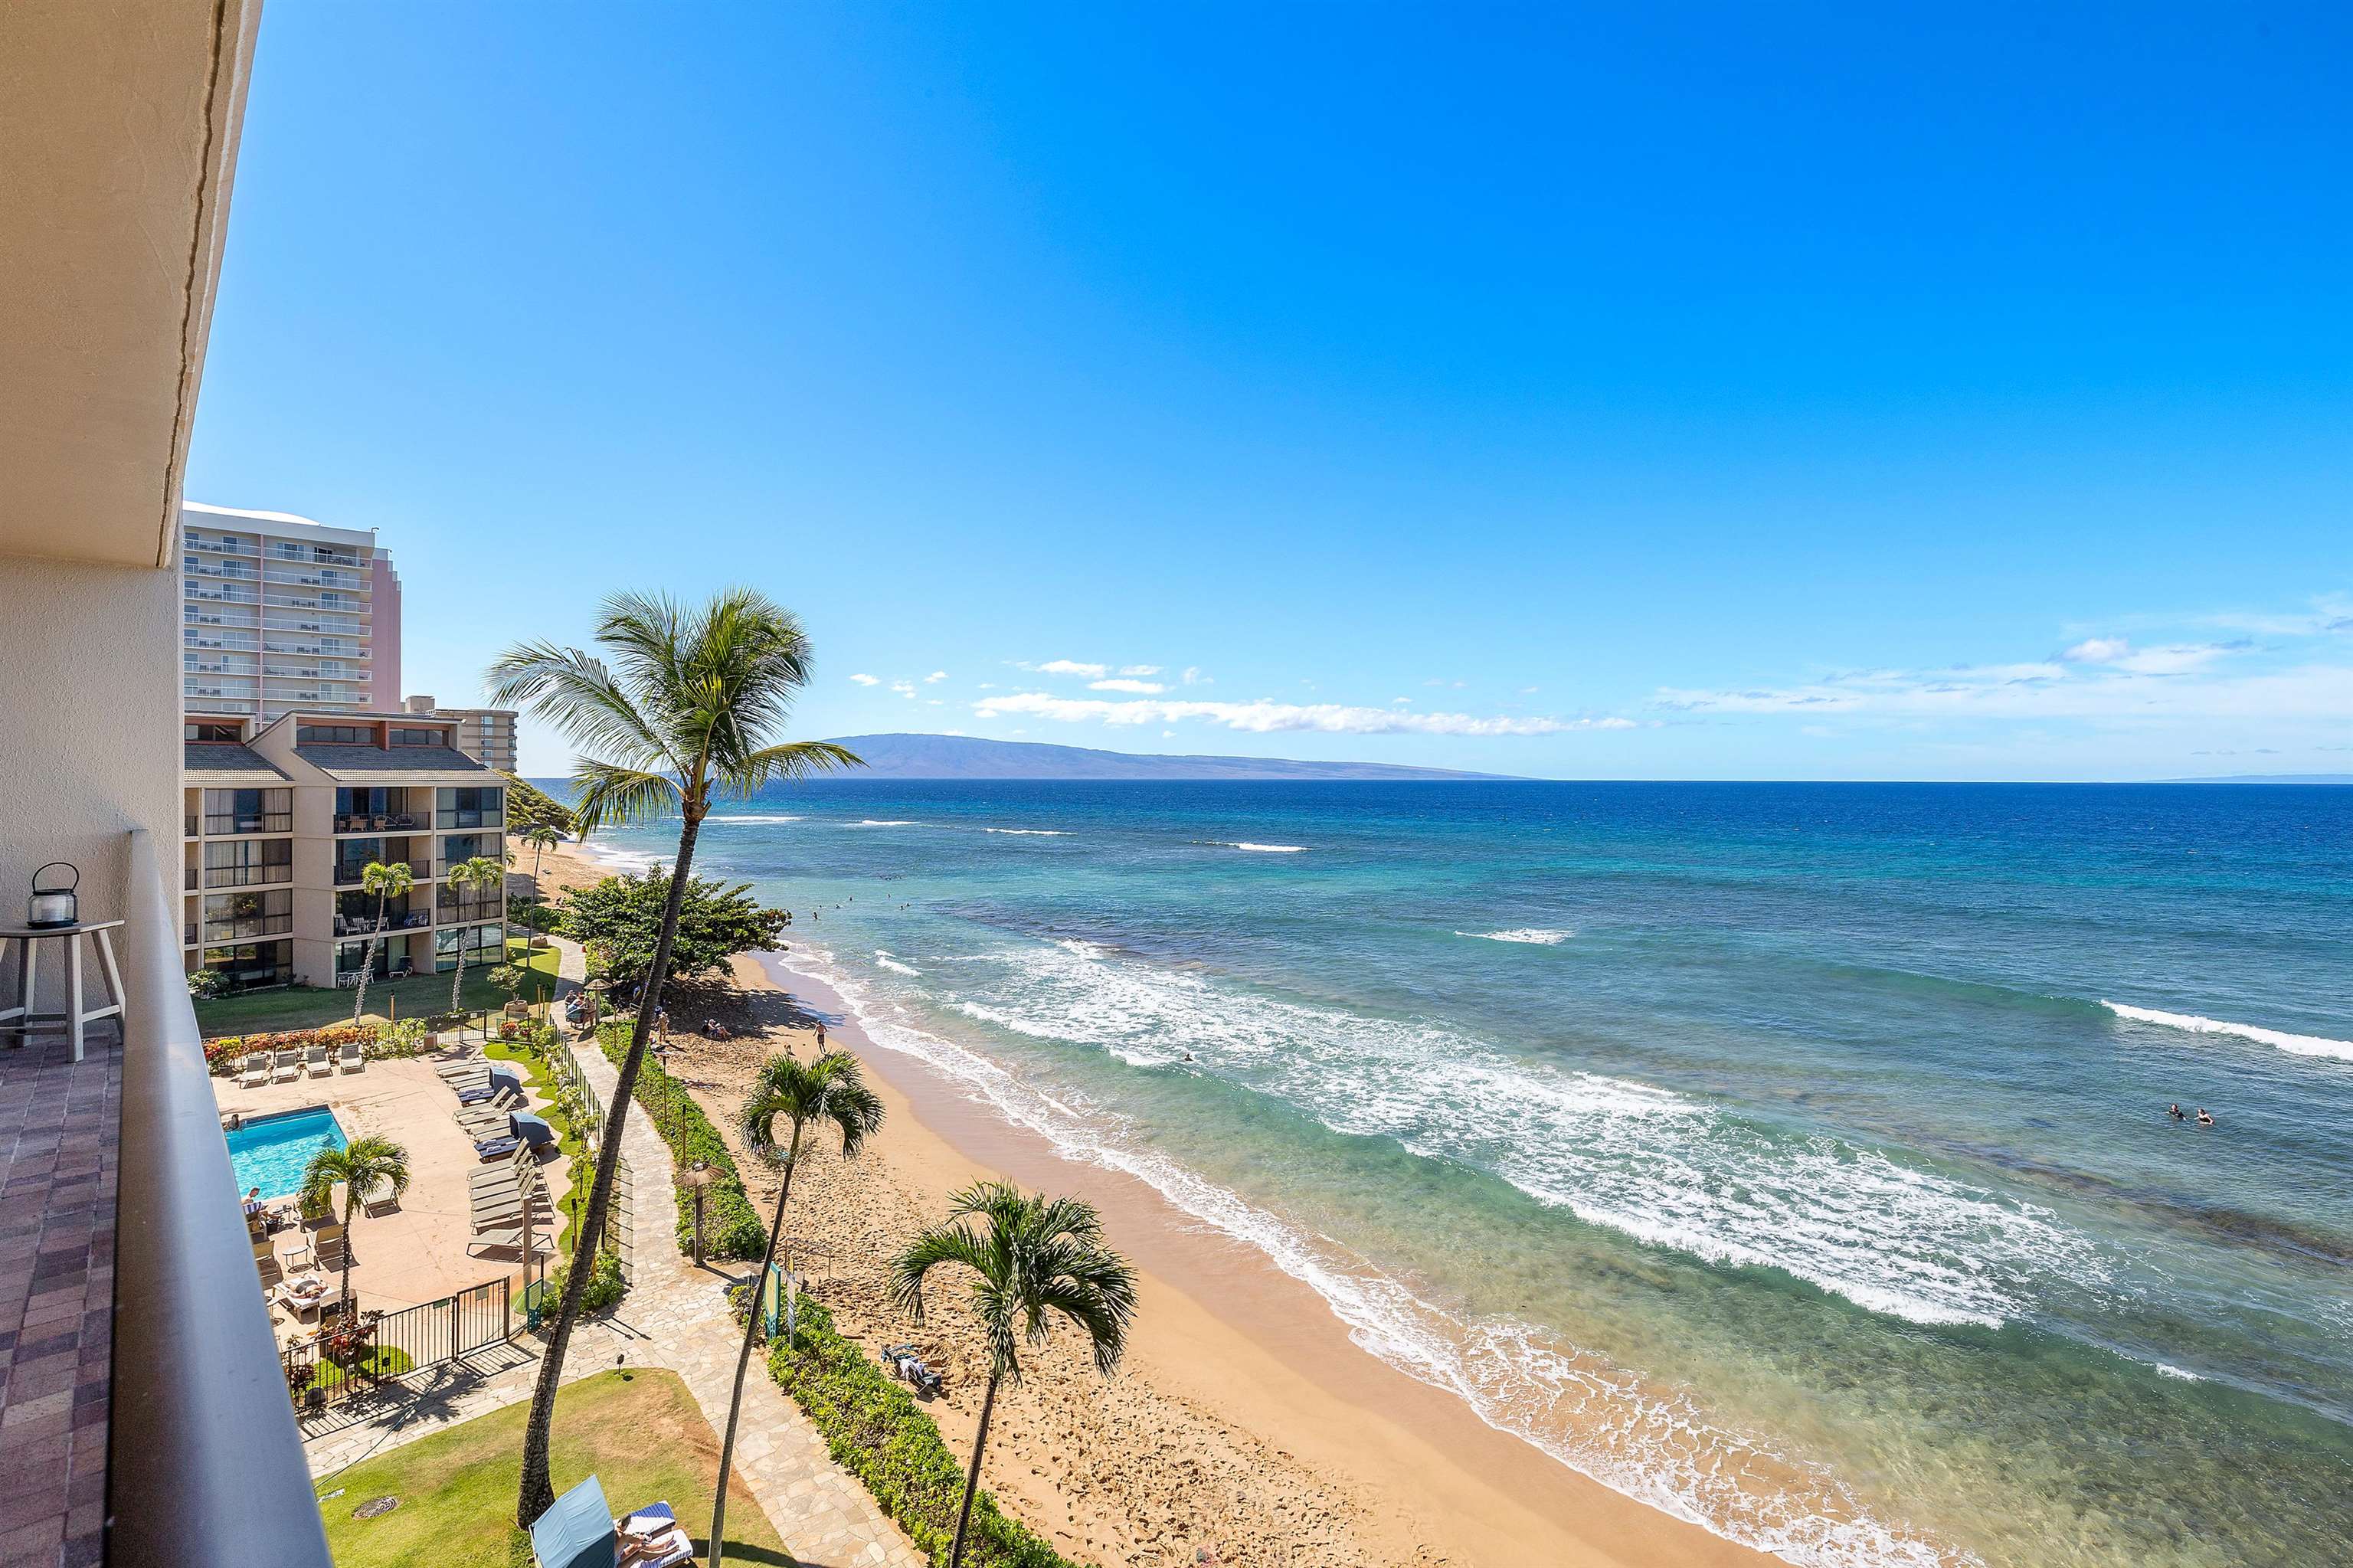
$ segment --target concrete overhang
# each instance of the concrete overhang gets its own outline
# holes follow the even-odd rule
[[[0,32],[0,555],[152,567],[174,565],[184,465],[208,334],[260,0],[6,0]]]

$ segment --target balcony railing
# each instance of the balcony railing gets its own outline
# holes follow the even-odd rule
[[[121,1107],[107,1489],[111,1502],[106,1560],[121,1568],[184,1563],[235,1563],[332,1568],[317,1502],[251,1255],[206,1064],[151,835],[134,831],[130,837]]]
[[[444,808],[437,812],[437,826],[441,829],[495,829],[503,827],[503,810],[500,807],[489,810],[470,810]]]
[[[185,597],[192,599],[230,603],[249,604],[259,602],[259,594],[251,588],[206,588],[192,583],[185,587]]]
[[[225,535],[208,535],[190,530],[185,536],[186,548],[219,554],[253,556],[259,554],[258,546],[251,541]]]
[[[206,945],[215,945],[291,933],[292,918],[290,913],[227,920],[208,920],[204,924],[202,939]]]
[[[206,834],[222,835],[268,833],[287,833],[291,832],[291,811],[267,811],[207,814],[205,820]]]
[[[220,866],[208,866],[204,869],[203,886],[208,889],[229,887],[273,885],[290,882],[291,864],[285,863]],[[192,881],[188,885],[197,885]]]
[[[338,863],[335,873],[335,882],[338,886],[358,885],[361,882],[364,872],[364,863],[357,864]],[[413,879],[420,881],[427,880],[433,874],[429,859],[418,859],[408,862]],[[385,862],[387,865],[400,863]]]
[[[338,938],[363,938],[374,935],[377,928],[374,916],[353,916],[338,914],[332,917],[333,935]],[[430,912],[425,908],[388,915],[382,928],[388,933],[428,927],[432,923]]]
[[[375,814],[336,814],[332,831],[337,834],[348,833],[422,831],[429,826],[423,812],[399,811]]]

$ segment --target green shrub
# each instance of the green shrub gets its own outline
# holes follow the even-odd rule
[[[233,1075],[241,1058],[250,1053],[306,1049],[313,1044],[336,1047],[357,1041],[364,1049],[376,1038],[375,1026],[345,1022],[317,1028],[216,1037],[203,1043],[208,1067],[215,1075]]]
[[[826,1438],[832,1457],[865,1483],[884,1512],[899,1521],[915,1545],[938,1562],[949,1550],[965,1483],[964,1465],[947,1447],[935,1425],[906,1390],[834,1328],[828,1309],[804,1295],[797,1310],[797,1333],[792,1342],[776,1341],[767,1359],[771,1377],[798,1403]],[[1074,1568],[1049,1542],[1002,1512],[985,1490],[976,1499],[964,1557],[974,1568]]]
[[[747,1194],[724,1141],[683,1085],[669,1075],[649,1050],[642,1063],[633,1097],[668,1144],[679,1170],[690,1169],[696,1160],[705,1161],[721,1175],[705,1192],[704,1247],[706,1256],[726,1259],[755,1259],[765,1254],[766,1228]],[[617,1066],[627,1056],[631,1025],[613,1022],[599,1030],[597,1039],[607,1058]],[[678,1245],[682,1252],[691,1250],[693,1222],[692,1192],[683,1187],[676,1189]]]
[[[617,1255],[607,1250],[598,1254],[582,1294],[581,1310],[584,1314],[604,1311],[618,1304],[626,1291]],[[569,1266],[568,1260],[554,1266],[548,1275],[549,1299],[558,1299],[565,1287]]]
[[[192,998],[207,999],[227,994],[231,988],[228,976],[222,971],[204,968],[187,975],[188,991]]]

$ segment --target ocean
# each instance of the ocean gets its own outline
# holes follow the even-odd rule
[[[2353,1494],[2353,789],[2321,787],[889,782],[842,779],[728,805],[702,835],[697,871],[749,883],[796,915],[786,962],[836,989],[880,1044],[923,1058],[1074,1156],[1132,1172],[1317,1290],[1359,1344],[1589,1477],[1737,1540],[1805,1564],[2313,1565],[2348,1561]],[[598,834],[601,853],[667,859],[675,822]]]

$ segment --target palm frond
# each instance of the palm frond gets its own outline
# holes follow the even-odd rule
[[[488,674],[494,701],[501,705],[524,705],[553,725],[582,751],[638,771],[679,770],[681,763],[667,736],[602,661],[584,652],[536,641],[514,646],[495,660]]]
[[[571,810],[581,837],[609,822],[645,821],[662,815],[683,800],[680,782],[667,773],[635,769],[584,758],[575,763],[574,774],[575,800]]]
[[[962,1266],[986,1276],[992,1250],[976,1231],[963,1223],[952,1222],[927,1228],[893,1259],[892,1269],[892,1292],[895,1305],[919,1326],[923,1322],[923,1283],[931,1270],[941,1266]]]
[[[723,776],[723,782],[735,795],[748,797],[774,779],[802,779],[821,773],[867,766],[863,759],[845,747],[830,742],[794,742],[761,748],[742,758]]]

